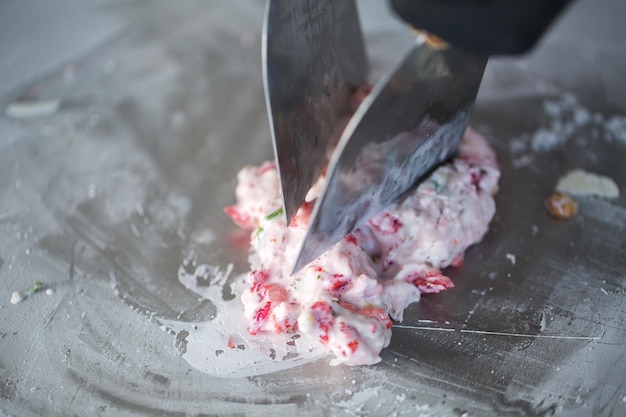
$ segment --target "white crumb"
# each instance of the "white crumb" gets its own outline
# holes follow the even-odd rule
[[[576,96],[570,93],[565,93],[558,97],[548,99],[543,102],[543,110],[548,119],[533,132],[530,132],[512,140],[509,145],[514,168],[519,168],[529,165],[533,161],[523,156],[528,153],[542,153],[551,151],[565,144],[569,141],[574,141],[580,147],[587,146],[589,142],[602,138],[609,142],[618,142],[626,144],[626,115],[619,115],[605,116],[600,113],[595,113],[581,103]]]
[[[17,101],[10,104],[6,109],[6,115],[15,119],[28,119],[51,115],[57,112],[60,106],[60,100],[32,100],[26,101]]]
[[[607,131],[612,135],[612,139],[616,140],[623,143],[626,143],[626,117],[622,116],[614,116],[607,120],[605,126]]]
[[[532,235],[535,236],[539,233],[539,229],[540,230],[538,226],[533,224],[531,227]]]
[[[14,291],[11,296],[11,300],[9,301],[13,304],[17,304],[20,303],[24,299],[23,295],[19,292],[18,291]]]
[[[508,253],[505,255],[507,260],[508,260],[513,264],[511,265],[515,265],[516,261],[516,256],[513,254]]]
[[[536,131],[533,136],[531,140],[531,146],[534,152],[546,151],[552,149],[564,142],[567,138],[567,136],[563,134],[558,134],[560,133],[558,128],[548,130],[550,129],[543,128]]]
[[[579,107],[574,110],[573,115],[574,121],[576,125],[581,126],[586,125],[590,123],[592,119],[592,117],[590,113],[586,108],[582,107]]]

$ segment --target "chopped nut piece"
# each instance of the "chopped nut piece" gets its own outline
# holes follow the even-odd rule
[[[567,219],[571,218],[577,214],[578,210],[578,205],[575,199],[567,194],[563,193],[553,193],[546,201],[546,206],[549,213],[554,217],[560,219]]]

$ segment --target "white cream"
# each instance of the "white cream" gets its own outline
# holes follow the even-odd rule
[[[557,191],[570,194],[577,196],[595,196],[603,198],[612,199],[618,198],[620,193],[617,184],[611,178],[593,173],[580,169],[575,169],[570,171],[559,179],[556,188]]]
[[[496,191],[499,172],[495,156],[482,136],[468,128],[462,143],[459,156],[452,162],[440,167],[407,198],[378,215],[361,228],[345,238],[293,276],[289,272],[309,223],[314,202],[304,203],[288,228],[280,211],[281,203],[278,179],[275,164],[267,162],[260,167],[246,167],[238,174],[237,203],[225,210],[240,226],[251,230],[251,271],[247,278],[249,287],[242,295],[249,333],[253,335],[265,332],[299,332],[317,340],[337,358],[332,362],[354,365],[374,364],[380,361],[380,351],[388,345],[391,337],[391,320],[402,320],[403,310],[410,304],[420,300],[420,293],[434,293],[450,288],[454,283],[440,271],[445,267],[461,265],[466,248],[481,240],[495,211],[493,195]]]

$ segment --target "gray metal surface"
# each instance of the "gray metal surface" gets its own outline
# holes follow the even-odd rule
[[[420,34],[416,43],[402,60],[379,81],[351,119],[342,135],[328,168],[327,179],[315,207],[310,224],[294,267],[294,272],[298,271],[344,237],[397,200],[438,164],[450,158],[456,151],[468,123],[488,58],[449,46],[444,48],[433,46]]]
[[[186,1],[95,2],[88,13],[118,22],[116,36],[27,83],[5,89],[0,101],[2,109],[27,91],[43,100],[61,99],[57,113],[27,120],[0,117],[0,414],[15,416],[294,415],[500,416],[504,415],[621,416],[626,410],[626,256],[625,144],[615,134],[626,111],[623,1],[583,0],[576,2],[535,53],[523,58],[489,62],[471,122],[494,144],[503,168],[497,215],[484,242],[469,251],[463,266],[450,272],[457,287],[441,295],[428,296],[408,310],[380,364],[370,367],[329,367],[327,358],[275,373],[239,379],[219,379],[193,369],[181,356],[189,337],[163,330],[163,321],[202,322],[215,316],[215,304],[186,289],[176,276],[187,258],[224,270],[233,263],[232,278],[246,270],[246,248],[236,244],[243,239],[221,210],[232,202],[237,169],[272,157],[260,69],[260,37],[264,3]],[[579,216],[571,221],[552,220],[542,204],[561,174],[576,166],[613,177],[623,194],[617,201],[582,199]],[[383,3],[373,0],[362,4],[363,24],[375,79],[407,50],[413,37],[389,15]],[[32,52],[66,49],[43,29],[71,14],[62,9],[30,24],[38,45]],[[38,293],[13,306],[11,292],[31,286],[40,278],[54,290],[53,294]],[[602,116],[579,128],[572,109]],[[538,146],[552,132],[569,140],[550,148]],[[0,16],[4,17],[27,2],[2,2]]]
[[[263,64],[266,98],[275,153],[278,164],[287,222],[289,223],[304,201],[308,191],[317,180],[328,162],[329,151],[336,144],[348,116],[351,112],[352,92],[367,81],[368,68],[357,9],[353,0],[334,1],[330,0],[273,0],[268,2],[264,26],[263,49]]]

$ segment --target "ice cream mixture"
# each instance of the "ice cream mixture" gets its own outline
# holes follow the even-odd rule
[[[247,330],[252,336],[270,333],[301,333],[317,341],[336,357],[331,364],[368,365],[381,361],[380,353],[390,342],[392,321],[402,321],[404,308],[419,300],[422,293],[436,293],[453,287],[452,281],[442,273],[442,268],[461,266],[465,250],[482,239],[495,212],[494,198],[500,173],[494,152],[480,134],[470,128],[465,133],[458,156],[451,162],[441,166],[404,199],[386,210],[346,237],[294,275],[290,275],[300,244],[306,232],[319,186],[314,186],[288,228],[285,222],[276,165],[270,161],[258,166],[246,166],[238,173],[237,203],[224,210],[241,227],[251,231],[250,271],[247,276],[247,288],[241,296],[248,325]]]

